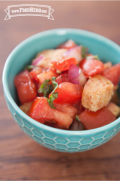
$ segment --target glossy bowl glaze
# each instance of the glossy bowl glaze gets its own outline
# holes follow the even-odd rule
[[[120,131],[120,118],[119,118],[110,124],[96,129],[91,130],[79,131],[69,131],[57,129],[39,123],[26,115],[25,113],[21,111],[17,105],[18,98],[17,97],[15,87],[13,81],[16,74],[23,70],[26,65],[30,64],[31,61],[39,51],[46,49],[54,48],[69,39],[74,40],[77,44],[81,44],[86,46],[89,48],[89,52],[99,56],[101,60],[107,61],[111,61],[114,64],[120,62],[120,47],[116,44],[110,40],[101,36],[87,31],[74,29],[54,29],[56,30],[51,30],[39,33],[27,39],[18,45],[11,53],[7,59],[4,67],[2,80],[3,82],[4,95],[6,100],[7,105],[15,121],[22,130],[32,139],[41,145],[54,150],[65,152],[79,152],[89,150],[99,146],[103,144],[109,140],[114,136]]]

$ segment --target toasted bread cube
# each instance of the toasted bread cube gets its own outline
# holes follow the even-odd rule
[[[44,50],[38,53],[36,57],[39,57],[40,55],[44,55],[46,59],[47,58],[54,59],[55,58],[59,58],[57,57],[61,55],[68,50],[64,49],[46,49],[48,50]]]
[[[117,118],[120,114],[120,107],[119,107],[115,104],[111,102],[107,105],[107,107]]]
[[[83,90],[82,99],[82,103],[83,107],[84,107],[90,110],[90,111],[94,111],[95,112],[100,109],[106,106],[107,106],[107,105],[111,99],[114,93],[114,86],[111,81],[104,77],[105,76],[98,75],[97,75],[90,77],[90,78],[85,85]]]
[[[110,62],[106,62],[108,63],[104,63],[104,69],[106,69],[112,67],[112,63]]]
[[[33,102],[34,101],[27,103],[25,103],[19,107],[23,112],[27,114]]]
[[[44,55],[44,58],[36,64],[38,65],[36,66],[39,66],[43,68],[49,68],[47,67],[52,66],[51,61],[53,60],[57,60],[55,59],[61,58],[62,54],[68,50],[65,49],[47,49],[49,50],[40,51],[42,52],[38,53],[36,57],[33,61],[34,62],[38,56],[39,58],[40,55]]]

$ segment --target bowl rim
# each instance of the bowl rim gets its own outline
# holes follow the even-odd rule
[[[61,135],[64,134],[71,136],[76,135],[86,135],[105,131],[107,129],[111,129],[111,128],[116,126],[119,122],[120,124],[120,117],[118,118],[113,122],[107,125],[97,128],[89,130],[77,131],[64,130],[51,127],[40,123],[31,118],[22,111],[18,106],[13,99],[8,87],[7,80],[7,73],[6,73],[9,68],[9,65],[15,52],[17,52],[22,46],[27,44],[37,38],[39,38],[47,35],[50,36],[55,33],[56,34],[59,36],[60,35],[66,35],[67,33],[71,33],[76,34],[74,33],[81,34],[82,34],[89,37],[90,36],[100,41],[104,41],[108,44],[109,44],[113,47],[119,51],[120,49],[119,45],[118,45],[112,41],[105,37],[95,33],[89,31],[78,29],[65,28],[61,28],[59,29],[54,29],[41,32],[31,36],[26,39],[16,46],[9,55],[6,61],[3,69],[2,80],[3,84],[3,88],[5,95],[5,96],[12,105],[18,114],[33,125],[37,126],[40,129],[47,131],[56,133]]]

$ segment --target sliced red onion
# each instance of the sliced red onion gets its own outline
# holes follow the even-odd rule
[[[41,61],[44,57],[44,55],[42,53],[40,56],[35,59],[32,63],[32,65],[37,65],[39,61]]]
[[[76,58],[77,62],[79,63],[82,59],[81,46],[77,46],[72,48],[71,48],[65,52],[63,53],[63,57],[66,58],[72,58],[70,57],[74,58],[72,57]]]
[[[80,71],[79,73],[80,69],[78,66],[77,66],[73,64],[71,65],[70,66],[68,72],[68,76],[69,80],[75,79],[75,78],[79,77]]]
[[[85,84],[87,80],[81,69],[77,66],[73,64],[72,64],[69,69],[68,72],[68,78],[70,82],[74,84],[78,84],[83,87]]]
[[[80,70],[79,83],[79,85],[83,87],[87,81],[87,79],[83,73],[81,69]]]
[[[79,86],[79,77],[76,78],[71,80],[70,82],[74,84],[78,84]]]

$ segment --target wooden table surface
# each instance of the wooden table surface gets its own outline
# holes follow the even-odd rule
[[[76,153],[61,153],[47,149],[37,144],[23,133],[14,121],[10,113],[7,108],[3,94],[2,83],[0,79],[0,152],[0,180],[120,180],[120,133],[116,135],[113,139],[100,147],[86,152]],[[56,28],[75,28],[88,30],[102,35],[112,40],[120,45],[120,1],[112,2],[100,2],[66,1],[62,2],[58,1],[35,1],[37,2],[29,1],[25,2],[21,1],[17,2],[13,1],[0,1],[0,69],[1,77],[4,64],[7,57],[15,46],[25,39],[34,34],[46,30]],[[24,4],[22,3],[50,5],[54,10],[53,16],[55,20],[53,21],[43,17],[15,17],[10,20],[4,21],[6,15],[4,11],[9,5]]]

